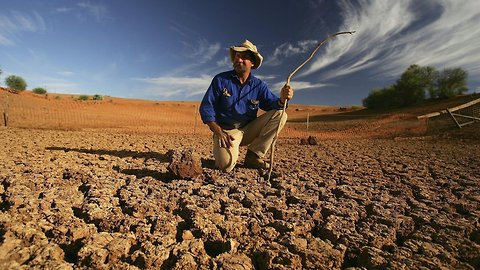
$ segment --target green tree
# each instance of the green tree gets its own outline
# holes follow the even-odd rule
[[[43,88],[39,87],[35,88],[31,91],[34,93],[39,94],[46,94],[47,92],[47,90]]]
[[[13,75],[9,76],[5,79],[5,81],[6,85],[11,88],[18,91],[22,91],[26,89],[27,85],[27,84],[23,78],[19,76]]]
[[[89,100],[89,97],[90,96],[86,95],[83,94],[79,96],[78,99],[79,100],[84,101]]]
[[[468,73],[461,68],[449,68],[443,70],[439,75],[437,79],[436,86],[436,91],[434,91],[432,98],[439,98],[441,99],[450,98],[456,95],[462,94],[468,91],[467,82]]]
[[[362,101],[363,105],[364,106],[371,109],[382,109],[395,107],[399,107],[399,102],[395,88],[393,86],[389,86],[382,89],[376,89],[370,92],[369,96]]]
[[[435,86],[435,82],[438,72],[432,67],[423,67],[416,65],[411,65],[401,76],[399,80],[395,83],[394,87],[401,107],[413,105],[417,104],[425,100],[426,92],[432,92]]]

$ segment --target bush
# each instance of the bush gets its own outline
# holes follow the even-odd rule
[[[364,106],[370,109],[381,109],[399,107],[400,102],[399,101],[394,86],[390,86],[382,89],[378,89],[371,91],[368,97],[363,100],[363,106]]]
[[[93,100],[98,100],[96,101],[103,100],[103,96],[96,94],[93,96]]]
[[[80,95],[78,98],[79,100],[84,101],[89,100],[89,96],[87,95]]]
[[[437,91],[433,92],[432,98],[437,98],[441,99],[450,98],[462,94],[469,90],[466,84],[467,76],[467,72],[460,68],[455,68],[453,69],[444,69],[439,75],[437,81],[437,85],[436,90]]]
[[[466,85],[467,72],[460,68],[450,69],[446,69],[441,73],[437,71],[432,67],[423,67],[416,65],[411,65],[401,76],[394,85],[378,90],[373,90],[363,101],[363,105],[368,108],[374,109],[385,108],[406,107],[418,104],[424,101],[428,92],[431,99],[448,98],[466,92],[468,89]]]
[[[11,75],[5,79],[5,82],[8,87],[18,91],[22,91],[26,89],[27,85],[27,84],[23,78],[19,76],[13,75]]]
[[[436,79],[437,73],[433,67],[421,67],[417,65],[411,65],[401,76],[394,86],[397,96],[400,107],[404,107],[420,103],[425,100],[426,94],[427,91],[431,92],[434,86],[434,82]]]
[[[35,88],[32,90],[33,93],[38,94],[42,94],[42,95],[47,93],[47,90],[43,88],[39,87]]]

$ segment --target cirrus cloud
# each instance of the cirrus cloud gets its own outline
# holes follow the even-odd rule
[[[381,78],[399,76],[410,64],[429,65],[437,67],[461,67],[469,71],[470,75],[480,76],[480,55],[477,50],[480,43],[480,29],[478,25],[480,21],[480,2],[476,0],[429,0],[421,2],[410,0],[401,1],[389,0],[378,1],[360,0],[357,5],[345,0],[339,2],[343,12],[344,21],[340,27],[343,30],[357,30],[356,34],[351,37],[340,37],[327,45],[322,56],[317,58],[302,75],[307,75],[320,72],[328,66],[330,71],[322,73],[322,79],[326,80],[354,73],[363,70],[367,70],[375,76]]]

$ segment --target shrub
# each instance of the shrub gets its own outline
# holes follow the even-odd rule
[[[80,95],[78,98],[79,100],[84,101],[89,100],[89,96],[87,95]]]
[[[425,100],[426,93],[427,91],[431,92],[434,86],[434,82],[436,78],[437,73],[433,67],[421,67],[417,65],[411,65],[401,76],[401,78],[394,84],[395,91],[397,95],[400,107],[404,107],[420,103]]]
[[[46,94],[47,92],[47,90],[43,88],[39,87],[35,88],[32,90],[33,93],[38,94]]]
[[[460,68],[450,69],[446,69],[441,73],[437,71],[432,67],[423,67],[416,65],[411,65],[401,76],[394,85],[378,90],[373,90],[363,101],[363,105],[368,108],[386,108],[405,107],[418,104],[424,101],[428,92],[431,99],[448,98],[466,92],[468,89],[466,85],[467,72]]]
[[[96,94],[93,96],[93,100],[98,100],[96,101],[103,100],[103,96]]]
[[[23,78],[19,76],[13,75],[9,76],[5,79],[5,82],[8,87],[18,91],[22,91],[26,89],[27,85],[27,84]]]
[[[390,86],[382,89],[377,89],[370,92],[369,96],[363,100],[363,106],[364,106],[370,109],[383,109],[388,108],[399,107],[399,103],[397,95],[394,86]]]
[[[444,69],[439,75],[437,81],[437,86],[436,90],[432,96],[432,98],[440,98],[438,99],[450,98],[456,95],[462,94],[469,90],[466,84],[467,76],[467,72],[460,68],[456,68],[452,69]]]

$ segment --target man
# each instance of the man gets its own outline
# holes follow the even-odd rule
[[[214,77],[202,101],[199,109],[203,122],[208,125],[213,134],[213,153],[217,168],[229,172],[236,166],[240,146],[249,145],[244,163],[246,167],[267,169],[270,165],[262,160],[267,152],[275,136],[277,127],[283,128],[287,119],[286,113],[282,114],[283,104],[293,97],[293,89],[289,86],[284,86],[281,91],[281,98],[275,96],[265,83],[251,74],[251,69],[256,69],[260,67],[263,60],[255,45],[246,40],[242,45],[230,47],[230,56],[234,70],[221,73]],[[267,112],[257,118],[259,108]]]

